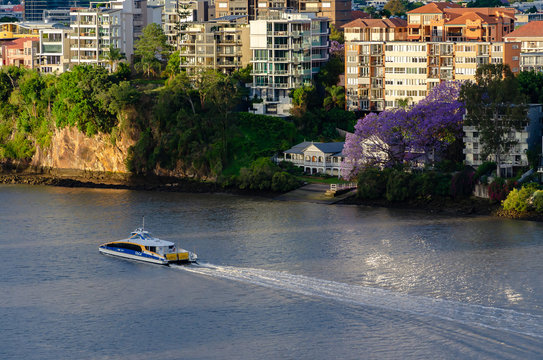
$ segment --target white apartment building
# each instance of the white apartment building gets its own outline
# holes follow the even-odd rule
[[[127,47],[127,40],[122,31],[122,24],[123,18],[121,9],[112,9],[112,3],[95,3],[91,3],[91,7],[86,9],[72,9],[70,26],[72,30],[70,37],[70,56],[69,60],[72,65],[87,64],[94,64],[106,66],[107,62],[104,55],[109,49],[110,44],[119,49],[129,58],[133,53],[133,43],[131,39],[128,42],[132,47]],[[106,7],[98,6],[102,4],[106,4]]]
[[[262,98],[262,102],[253,105],[257,114],[265,114],[287,116],[291,107],[291,99],[288,94],[294,89],[310,84],[314,76],[318,73],[320,68],[328,59],[328,41],[329,31],[327,18],[319,18],[310,13],[295,13],[279,12],[270,14],[269,18],[250,21],[250,49],[252,53],[253,77],[251,92],[251,97]]]
[[[502,165],[501,171],[512,175],[514,167],[523,167],[529,165],[527,154],[527,150],[534,149],[542,142],[542,133],[543,105],[539,104],[530,104],[525,125],[521,131],[512,130],[508,137],[518,140],[518,144],[513,147],[510,152],[501,159]],[[495,161],[495,156],[491,155],[487,158],[483,158],[482,153],[482,146],[479,140],[479,133],[475,126],[463,126],[463,130],[465,135],[463,139],[464,144],[465,164],[476,167],[480,165],[485,161]]]
[[[69,70],[70,46],[70,28],[51,28],[49,29],[41,29],[39,38],[38,67],[40,72],[47,73],[55,73],[59,74]]]

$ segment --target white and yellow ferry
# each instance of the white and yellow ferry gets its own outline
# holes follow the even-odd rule
[[[188,251],[180,248],[178,249],[174,243],[156,238],[142,227],[132,232],[130,238],[122,240],[105,243],[99,246],[99,251],[104,254],[135,260],[143,261],[158,264],[167,265],[171,263],[197,262],[197,255],[193,252]]]

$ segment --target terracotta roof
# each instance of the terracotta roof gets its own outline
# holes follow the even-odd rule
[[[496,16],[501,13],[503,16],[512,17],[514,18],[515,10],[514,8],[498,8],[494,7],[476,8],[466,8],[460,7],[462,8],[450,8],[446,9],[445,13],[450,13],[463,14],[471,12],[489,16]]]
[[[451,20],[446,22],[445,25],[465,25],[467,20],[472,21],[481,20],[482,23],[490,24],[494,24],[496,23],[496,19],[488,16],[486,15],[480,14],[473,12],[468,12]]]
[[[462,8],[462,6],[458,4],[449,2],[439,2],[437,3],[430,3],[422,6],[418,8],[412,10],[407,13],[410,14],[425,14],[444,13],[444,10],[450,8]]]
[[[503,36],[507,38],[522,37],[539,37],[543,36],[543,21],[532,21],[518,28],[505,36]]]
[[[356,19],[344,25],[343,24],[343,28],[390,28],[403,27],[407,27],[407,21],[403,19],[397,18],[391,18],[389,19]]]

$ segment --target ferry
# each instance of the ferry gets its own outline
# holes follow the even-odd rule
[[[142,227],[133,231],[128,239],[121,240],[105,243],[99,246],[99,251],[103,254],[111,255],[129,259],[164,265],[168,265],[171,263],[191,263],[197,261],[197,255],[193,252],[188,251],[180,248],[178,249],[174,243],[156,238]]]

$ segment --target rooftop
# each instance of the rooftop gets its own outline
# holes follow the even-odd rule
[[[532,21],[522,26],[510,33],[505,36],[506,38],[525,37],[543,37],[543,21]]]

